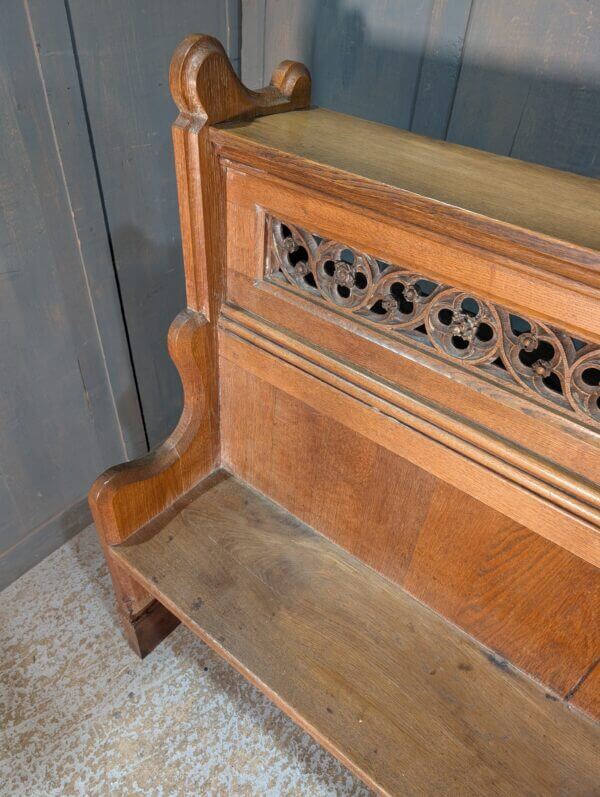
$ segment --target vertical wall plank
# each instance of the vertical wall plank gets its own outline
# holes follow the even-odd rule
[[[98,189],[93,156],[65,5],[61,0],[27,0],[32,39],[38,54],[38,66],[50,119],[53,141],[44,142],[46,146],[55,145],[60,161],[60,175],[63,182],[69,215],[64,222],[72,225],[76,244],[78,271],[66,263],[64,283],[71,321],[76,327],[79,366],[88,392],[94,399],[98,444],[101,448],[107,439],[106,430],[116,423],[122,435],[126,457],[132,458],[145,452],[147,447],[133,374],[100,195]],[[90,347],[86,342],[96,337],[100,338],[100,347]],[[81,295],[87,295],[87,301],[81,302]]]
[[[258,89],[264,85],[264,71],[266,12],[266,0],[242,0],[242,10],[241,67],[241,77],[244,84],[251,88]]]
[[[289,59],[301,61],[311,68],[313,55],[313,28],[317,23],[320,0],[304,0],[301,4],[290,0],[242,0],[242,78],[248,87],[256,89],[267,84],[274,68],[284,59]],[[323,5],[327,6],[332,0],[324,0]],[[313,98],[315,88],[313,82]]]
[[[455,95],[458,76],[462,60],[463,46],[473,0],[434,0],[416,95],[414,112],[410,127],[414,132],[440,139],[445,139]]]
[[[360,2],[333,2],[320,4],[313,36],[313,61],[317,103],[366,118],[406,128],[410,125],[429,23],[431,0],[408,0],[402,3],[378,0],[367,4]]]
[[[137,371],[152,444],[167,435],[179,415],[180,382],[166,352],[167,327],[184,302],[170,127],[176,113],[168,92],[168,69],[171,52],[180,39],[195,30],[213,33],[226,43],[239,67],[239,0],[177,0],[168,4],[155,0],[91,3],[75,0],[5,0],[0,28],[0,257],[0,557],[0,589],[90,521],[85,494],[94,479],[104,468],[148,449],[131,359]]]
[[[570,3],[566,14],[564,4],[548,3],[543,7],[546,30],[539,60],[544,66],[540,69],[515,133],[510,152],[512,156],[596,177],[600,177],[600,2],[579,1]]]
[[[168,4],[155,0],[66,0],[5,0],[0,31],[0,92],[3,114],[0,143],[0,362],[3,376],[0,410],[0,586],[72,533],[88,518],[83,497],[91,479],[105,466],[144,449],[144,439],[112,262],[112,247],[150,441],[156,443],[168,433],[179,415],[180,385],[165,346],[167,326],[184,302],[177,212],[169,129],[175,113],[165,79],[172,48],[191,30],[211,32],[225,42],[236,67],[239,63],[239,0],[176,0]],[[315,103],[340,110],[501,153],[598,176],[600,172],[600,6],[597,0],[500,0],[495,4],[472,0],[372,0],[243,0],[242,73],[250,85],[263,85],[281,58],[295,57],[308,63],[315,76]]]
[[[166,350],[168,326],[185,303],[178,216],[170,127],[177,112],[168,91],[168,69],[172,52],[179,41],[191,32],[207,32],[237,47],[237,4],[220,0],[177,0],[167,3],[160,0],[104,0],[100,3],[90,3],[85,0],[69,0],[76,52],[80,68],[118,276],[147,431],[152,446],[167,437],[177,421],[181,410],[181,388],[179,378]]]
[[[497,3],[474,2],[455,101],[448,133],[449,140],[503,154],[593,176],[600,175],[598,144],[600,137],[600,3],[586,0],[534,0],[524,3],[519,0],[504,0]]]
[[[230,58],[234,70],[240,75],[241,71],[241,0],[225,0],[225,13],[226,37],[223,42],[225,48]]]
[[[429,26],[431,0],[407,0],[401,3],[379,0],[366,3],[356,0],[266,0],[262,2],[243,2],[243,72],[255,86],[268,80],[275,66],[286,57],[301,60],[307,64],[313,75],[313,99],[315,104],[371,119],[405,127],[409,126],[413,111],[415,93],[419,79],[423,50]],[[260,37],[252,56],[252,37],[260,36],[261,20],[264,16],[264,71],[260,79]]]
[[[597,141],[600,137],[600,3],[596,0],[494,0],[434,0],[403,3],[380,0],[243,0],[242,72],[254,86],[262,84],[278,61],[287,56],[304,60],[313,73],[313,100],[319,105],[475,147],[593,176],[600,173]]]
[[[103,344],[99,333],[92,289],[107,290],[113,276],[101,225],[95,237],[80,225],[94,226],[93,202],[84,192],[98,192],[94,181],[79,184],[77,194],[70,194],[51,103],[59,100],[44,70],[44,59],[56,45],[65,56],[69,51],[69,33],[63,4],[53,0],[46,6],[48,41],[37,37],[29,4],[15,0],[3,4],[3,23],[0,27],[0,105],[3,111],[0,132],[0,373],[2,377],[0,400],[0,589],[90,520],[85,495],[97,472],[129,454],[120,422],[128,416],[136,421],[135,407],[123,410],[129,380],[115,378],[116,393],[109,379],[127,366],[127,355],[108,372]],[[84,130],[83,136],[72,135],[67,142],[74,173],[80,169],[89,155],[89,143]],[[68,84],[73,86],[73,104],[81,103],[76,77],[71,73]],[[115,358],[125,343],[116,339],[119,330],[111,330]],[[103,289],[91,276],[91,270],[98,276],[103,267],[107,271]],[[88,276],[82,260],[84,248],[94,262]],[[65,58],[62,65],[66,72],[74,66]],[[136,439],[132,425],[130,443]]]

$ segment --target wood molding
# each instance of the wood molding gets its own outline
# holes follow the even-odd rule
[[[600,483],[600,462],[597,456],[600,433],[542,404],[535,404],[507,386],[498,387],[484,375],[476,377],[468,370],[402,339],[387,336],[374,327],[362,325],[349,316],[332,311],[317,302],[298,302],[295,292],[269,282],[256,281],[234,270],[229,270],[226,315],[230,306],[241,309],[270,327],[285,330],[289,337],[350,366],[442,413],[463,421],[468,427],[483,429],[491,438],[499,438],[543,461],[548,461],[586,483],[594,485]]]
[[[589,562],[600,566],[600,491],[594,486],[577,479],[542,461],[449,415],[438,412],[417,398],[411,397],[304,344],[242,311],[226,306],[220,323],[224,334],[221,347],[222,356],[360,433],[497,510],[509,516]]]
[[[194,498],[173,517],[165,518],[114,549],[114,556],[186,625],[381,795],[462,795],[588,794],[595,783],[593,771],[596,729],[552,694],[544,691],[360,561],[292,517],[238,479],[227,476],[197,487]]]
[[[361,205],[361,190],[367,192],[369,183],[356,176],[354,186],[349,182],[339,197],[332,191],[315,190],[311,176],[314,165],[305,162],[305,178],[302,186],[278,175],[277,168],[260,171],[226,160],[228,200],[230,204],[260,209],[300,227],[309,228],[321,236],[333,239],[342,238],[351,247],[365,250],[377,258],[398,262],[429,277],[465,290],[474,291],[484,299],[511,307],[516,311],[562,327],[575,336],[600,344],[600,314],[596,311],[600,301],[600,266],[597,286],[585,282],[585,269],[579,266],[563,272],[547,271],[548,258],[539,262],[534,258],[519,259],[516,252],[506,253],[481,236],[454,236],[441,231],[435,223],[419,226],[407,215],[400,199],[388,205],[385,195],[379,198],[379,186],[373,192],[373,209]],[[375,197],[381,204],[379,213],[375,209]],[[569,313],[564,312],[568,303]]]
[[[549,275],[566,278],[582,285],[600,288],[600,257],[598,245],[594,213],[598,203],[598,181],[444,142],[433,141],[417,135],[323,109],[315,109],[311,118],[265,120],[255,127],[243,123],[213,128],[211,136],[222,157],[281,179],[303,191],[310,189],[342,202],[347,202],[377,216],[410,223],[426,231],[434,231],[446,237],[483,247],[528,266],[537,266]],[[472,182],[481,189],[477,176],[492,171],[491,181],[501,185],[508,206],[513,202],[522,208],[533,208],[540,199],[553,200],[555,220],[561,218],[564,197],[556,189],[559,178],[564,192],[576,187],[581,189],[581,197],[571,205],[571,217],[576,220],[578,231],[572,241],[566,239],[559,221],[556,231],[532,229],[527,222],[509,221],[491,215],[478,206],[473,209],[448,197],[440,198],[400,185],[409,178],[407,164],[394,171],[394,150],[414,149],[415,170],[436,172],[442,152],[454,167],[446,173],[449,185],[467,186]],[[539,182],[539,192],[526,190],[531,182]],[[524,188],[515,197],[511,196],[520,185]],[[371,148],[363,144],[369,140],[377,143]],[[590,224],[583,224],[583,211]]]
[[[212,334],[210,326],[202,314],[191,310],[185,310],[174,320],[169,333],[169,352],[179,372],[184,387],[184,409],[178,425],[167,441],[143,457],[111,468],[99,477],[90,490],[89,497],[96,524],[109,545],[118,544],[150,519],[162,511],[206,473],[213,469],[217,456],[213,449],[215,418],[213,408],[216,401],[213,379],[216,366],[212,359],[214,352],[210,344]]]
[[[595,565],[600,565],[600,466],[595,405],[600,323],[596,310],[600,295],[596,186],[579,178],[452,147],[307,107],[310,99],[310,76],[302,65],[284,61],[266,88],[251,92],[237,78],[220,44],[210,37],[187,37],[176,50],[171,66],[171,89],[180,114],[172,126],[188,304],[170,328],[169,350],[184,383],[184,412],[173,434],[145,458],[109,470],[94,484],[89,498],[115,585],[117,604],[129,643],[140,656],[152,649],[181,619],[276,699],[292,683],[288,664],[303,657],[276,658],[279,684],[263,669],[251,665],[267,651],[309,651],[317,639],[316,669],[299,682],[290,707],[302,697],[312,712],[315,680],[324,672],[320,647],[327,627],[340,629],[338,607],[359,643],[344,649],[327,667],[333,704],[314,725],[315,735],[345,761],[343,750],[335,745],[330,726],[344,702],[338,689],[344,682],[357,708],[341,723],[371,762],[380,748],[366,747],[360,725],[374,706],[368,692],[395,677],[401,687],[409,675],[453,717],[477,711],[471,688],[449,702],[437,672],[472,672],[440,651],[403,672],[400,660],[385,653],[373,678],[358,666],[378,654],[382,635],[366,638],[381,588],[358,589],[345,563],[333,591],[335,602],[317,601],[317,624],[290,623],[286,602],[303,614],[306,608],[299,586],[312,596],[307,568],[298,560],[296,586],[288,578],[299,519],[315,526],[310,536],[319,552],[311,568],[321,574],[332,549],[323,534],[491,648],[482,653],[508,686],[515,679],[502,655],[554,690],[544,696],[533,683],[546,717],[553,713],[557,696],[593,711],[592,679],[586,680],[596,656]],[[392,290],[401,273],[430,284],[430,294],[447,299],[450,332],[433,328],[434,319],[416,313],[425,331],[406,325],[407,334],[442,335],[427,347],[356,313],[376,296],[388,321],[399,327],[410,320],[394,315],[402,308]],[[565,388],[561,406],[540,400],[515,360],[523,351],[534,355],[519,361],[539,378],[552,366],[562,380],[573,379],[578,395]],[[282,558],[261,573],[273,541],[265,528],[277,517]],[[484,311],[488,331],[481,332],[463,302],[462,290]],[[401,746],[393,717],[389,727],[374,737],[392,751]],[[502,349],[506,380],[484,370],[494,364],[506,335],[517,352]],[[414,704],[414,690],[401,701],[389,696],[380,705],[393,707],[394,718]],[[280,504],[260,510],[240,478]],[[506,328],[512,313],[529,325],[531,341]],[[564,357],[560,370],[539,340],[554,341]],[[490,764],[504,775],[503,736]],[[289,231],[269,242],[275,218]],[[447,760],[433,774],[440,783],[448,783]],[[261,610],[247,612],[256,587]],[[277,615],[285,618],[285,635],[277,636]],[[470,732],[465,746],[470,753],[477,747]],[[351,607],[345,599],[354,590],[358,598]],[[426,756],[415,761],[429,772]]]
[[[309,106],[310,101],[311,81],[309,71],[303,64],[289,60],[283,60],[273,72],[269,86],[257,91],[248,90],[238,78],[221,43],[215,38],[205,35],[190,35],[179,44],[174,53],[170,67],[170,85],[173,98],[181,114],[205,120],[210,124],[255,117]]]

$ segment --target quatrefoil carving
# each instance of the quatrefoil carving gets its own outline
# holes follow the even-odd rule
[[[433,348],[439,355],[474,368],[480,368],[503,384],[509,380],[524,393],[593,425],[600,425],[600,347],[571,337],[564,331],[530,318],[526,318],[469,293],[436,282],[407,268],[385,262],[340,243],[323,239],[292,225],[269,217],[267,277],[276,281],[282,278],[297,289],[364,321],[385,328],[388,332],[409,336],[412,341]]]

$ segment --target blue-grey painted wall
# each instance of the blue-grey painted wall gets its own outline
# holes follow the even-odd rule
[[[69,0],[73,33],[108,224],[146,428],[151,447],[163,440],[175,426],[181,410],[181,386],[177,372],[169,357],[166,345],[168,326],[185,304],[184,281],[170,128],[177,112],[168,89],[168,66],[175,47],[187,34],[200,31],[219,37],[236,63],[239,57],[237,1],[221,0],[110,0]]]
[[[174,46],[189,32],[204,31],[220,37],[235,60],[239,57],[239,3],[220,0],[3,0],[0,15],[0,589],[91,521],[85,496],[93,479],[106,467],[142,453],[169,433],[179,417],[182,390],[166,349],[167,326],[185,303],[170,130],[176,111],[168,91],[168,65]]]
[[[600,176],[600,0],[242,0],[242,76],[253,88],[268,80],[272,70],[283,57],[304,60],[313,74],[315,104],[482,149],[592,176]]]

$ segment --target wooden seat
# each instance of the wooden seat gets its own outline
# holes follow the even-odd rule
[[[154,523],[113,550],[120,563],[180,619],[373,787],[385,793],[402,793],[403,783],[409,793],[469,795],[494,794],[593,794],[596,784],[597,730],[543,690],[375,572],[242,483],[222,472],[197,487],[168,518]]]
[[[310,76],[301,64],[283,62],[268,88],[252,93],[238,81],[218,41],[193,35],[179,45],[171,66],[171,88],[180,113],[173,127],[188,305],[171,326],[168,345],[184,384],[185,404],[180,423],[167,441],[143,459],[110,469],[95,482],[89,498],[113,578],[122,623],[131,647],[144,656],[181,620],[381,794],[593,794],[597,790],[600,699],[598,686],[600,522],[600,212],[598,182],[428,139],[310,107]]]

